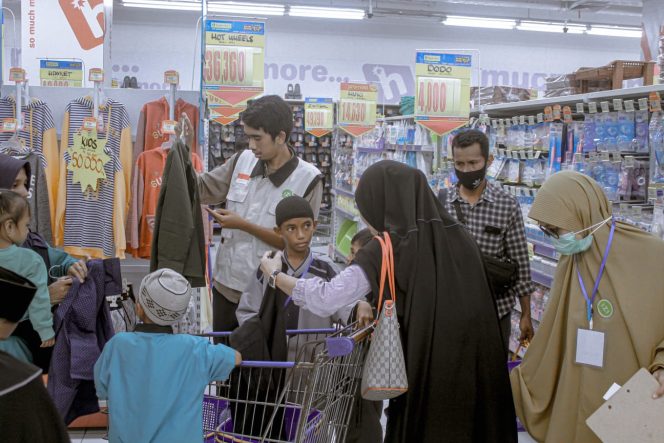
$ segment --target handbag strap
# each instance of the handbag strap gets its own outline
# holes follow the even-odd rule
[[[379,299],[377,307],[377,312],[380,313],[382,308],[383,298],[386,280],[387,280],[390,293],[390,297],[393,302],[396,302],[396,297],[394,273],[394,264],[393,249],[390,237],[388,233],[383,233],[382,236],[378,235],[375,237],[380,243],[382,252],[381,271],[379,290]]]

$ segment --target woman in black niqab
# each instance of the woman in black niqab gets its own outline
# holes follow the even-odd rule
[[[447,214],[431,190],[423,173],[398,162],[382,161],[368,168],[360,179],[355,196],[360,215],[376,232],[389,232],[394,250],[397,310],[409,384],[408,392],[390,401],[385,442],[510,443],[517,441],[515,412],[508,378],[507,363],[494,302],[486,276],[480,251],[470,234]],[[357,253],[353,264],[327,284],[314,279],[298,280],[279,274],[276,284],[305,309],[320,310],[318,316],[368,294],[375,302],[379,289],[382,254],[379,241],[373,239]],[[265,255],[260,265],[267,276],[281,263]]]
[[[503,347],[494,303],[486,277],[480,251],[469,233],[447,214],[430,189],[425,176],[419,171],[394,161],[381,161],[366,170],[356,190],[356,204],[365,221],[379,232],[389,231],[394,249],[397,304],[410,391],[390,402],[386,442],[516,442],[516,422]],[[358,252],[355,262],[363,269],[372,285],[373,293],[377,295],[382,255],[379,242],[373,241]]]

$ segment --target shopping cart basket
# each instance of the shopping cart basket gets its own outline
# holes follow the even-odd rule
[[[204,443],[300,442],[304,443],[327,442],[343,442],[346,435],[372,327],[356,330],[353,325],[343,329],[296,330],[287,331],[290,361],[282,362],[260,361],[245,361],[235,369],[227,381],[211,383],[204,397],[203,414]],[[219,332],[206,335],[212,339],[226,341],[231,332]]]

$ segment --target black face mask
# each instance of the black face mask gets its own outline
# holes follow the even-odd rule
[[[476,171],[466,172],[462,172],[455,168],[455,172],[460,184],[467,189],[474,190],[478,188],[482,183],[486,175],[487,165],[481,169]]]

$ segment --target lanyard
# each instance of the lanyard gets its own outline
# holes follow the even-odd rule
[[[313,261],[313,253],[310,253],[310,258],[303,272],[299,277],[300,279],[305,277],[309,271],[309,269]],[[288,306],[292,299],[292,296],[288,296],[284,304],[284,309]]]
[[[612,222],[609,238],[600,267],[599,272],[592,291],[591,297],[589,297],[586,288],[579,270],[579,266],[578,259],[575,258],[577,269],[577,274],[582,293],[586,302],[587,314],[587,318],[589,322],[589,328],[593,330],[593,304],[598,291],[599,284],[603,275],[615,232],[615,222]]]

